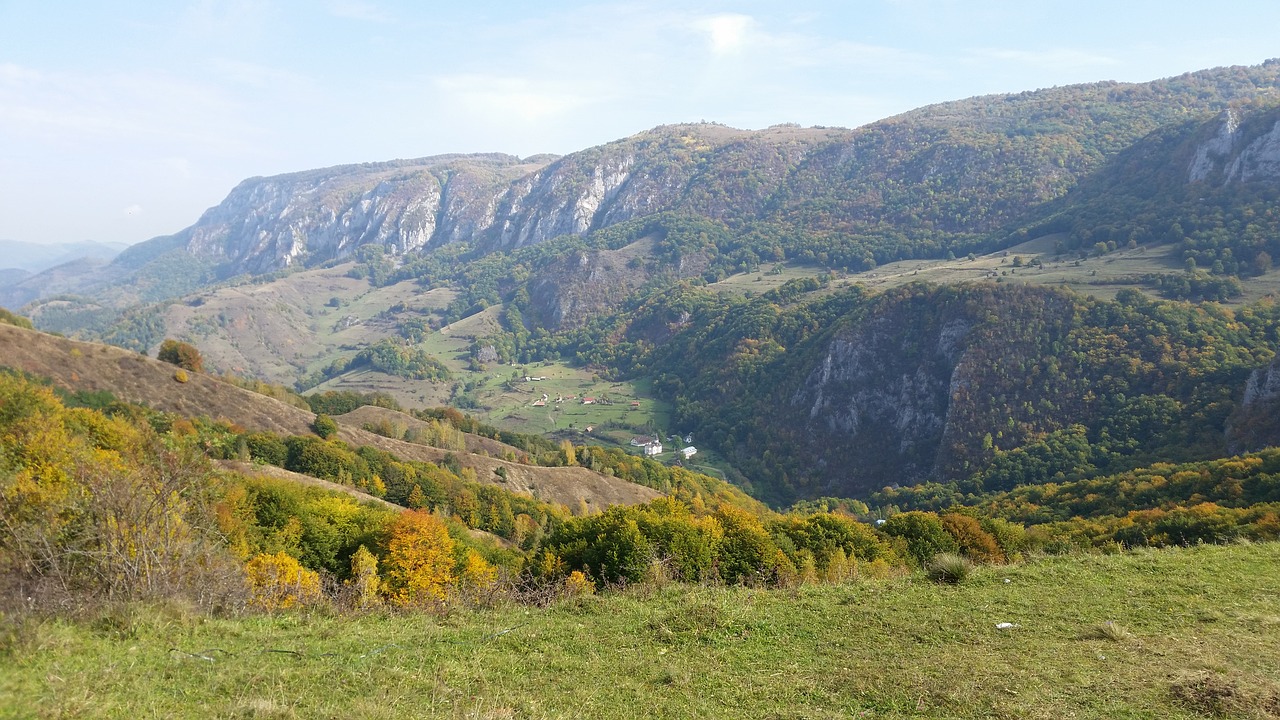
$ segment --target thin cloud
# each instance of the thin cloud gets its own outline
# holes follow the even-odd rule
[[[720,14],[696,20],[694,27],[705,34],[712,53],[718,56],[740,53],[748,44],[757,23],[752,17],[740,14]]]

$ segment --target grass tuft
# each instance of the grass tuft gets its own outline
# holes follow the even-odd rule
[[[1120,624],[1113,621],[1107,621],[1098,624],[1090,628],[1083,633],[1083,639],[1089,639],[1106,640],[1114,642],[1124,642],[1130,640],[1133,636],[1132,632]]]
[[[967,579],[972,571],[973,565],[968,559],[953,553],[937,553],[926,565],[925,570],[927,577],[936,582],[951,584],[958,584]]]

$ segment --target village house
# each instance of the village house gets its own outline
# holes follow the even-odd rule
[[[663,447],[660,441],[654,440],[644,446],[644,456],[655,456],[663,452]]]
[[[689,459],[697,453],[697,447],[689,446],[684,448],[680,451],[683,456],[685,460]]]

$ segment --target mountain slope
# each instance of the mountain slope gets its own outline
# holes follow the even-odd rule
[[[312,414],[278,401],[239,388],[198,373],[191,373],[186,383],[174,381],[175,366],[105,345],[78,342],[0,323],[0,364],[50,380],[73,390],[108,391],[121,398],[184,416],[225,419],[250,429],[284,435],[311,435]],[[518,492],[527,492],[542,500],[577,507],[580,500],[593,507],[644,502],[660,495],[655,491],[577,467],[548,468],[526,465],[460,452],[455,456],[462,466],[474,468],[478,480]],[[436,448],[389,439],[363,430],[358,425],[344,424],[337,437],[354,446],[371,445],[407,459],[439,463],[452,453]],[[505,468],[506,478],[500,478],[495,470]]]
[[[1060,197],[1117,152],[1161,126],[1219,112],[1233,104],[1277,96],[1280,61],[1249,68],[1219,68],[1141,84],[1102,83],[964,100],[927,107],[854,130],[778,127],[751,132],[711,124],[667,126],[557,159],[538,158],[526,163],[507,155],[451,156],[343,167],[247,180],[188,230],[143,244],[103,272],[145,284],[155,272],[121,271],[150,253],[157,259],[177,250],[212,278],[318,263],[350,255],[360,246],[376,245],[392,256],[414,256],[461,241],[480,253],[534,245],[562,235],[580,235],[667,210],[722,222],[758,255],[774,253],[790,258],[855,269],[895,259],[963,252],[996,241],[986,237],[1023,217],[1033,206]],[[123,294],[156,299],[162,289],[145,292]],[[88,276],[80,281],[87,290],[103,284]],[[44,281],[34,278],[26,283],[29,293]]]

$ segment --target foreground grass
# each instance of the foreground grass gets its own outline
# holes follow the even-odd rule
[[[0,662],[0,715],[16,717],[354,717],[561,718],[1111,717],[1155,718],[1280,716],[1280,609],[1280,543],[1048,559],[1014,567],[981,569],[959,586],[939,586],[917,577],[787,590],[670,587],[569,601],[547,610],[519,607],[438,616],[383,614],[339,618],[320,612],[212,620],[152,610],[106,616],[96,621],[40,624]]]

